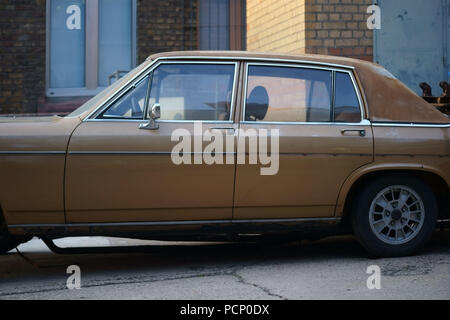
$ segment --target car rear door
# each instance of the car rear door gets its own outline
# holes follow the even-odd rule
[[[139,222],[229,220],[232,216],[235,164],[206,164],[201,157],[209,141],[203,141],[203,132],[210,129],[224,139],[235,139],[236,128],[233,120],[238,62],[165,61],[160,63],[134,80],[130,86],[78,127],[72,136],[68,150],[65,187],[67,223]],[[159,104],[162,117],[156,121],[158,129],[150,130],[144,126],[146,109]],[[179,149],[174,153],[174,148],[183,140],[182,136],[189,138],[192,148],[182,150],[190,163],[178,163]],[[225,159],[228,154],[224,151],[215,154]],[[227,150],[234,156],[235,149]],[[200,140],[200,146],[194,142]]]
[[[279,152],[278,169],[273,175],[261,175],[261,167],[268,167],[258,161],[258,165],[249,164],[249,148],[246,149],[246,163],[237,165],[234,219],[272,219],[333,217],[340,188],[347,177],[356,169],[373,161],[373,137],[370,122],[365,120],[360,96],[351,70],[329,67],[318,67],[307,65],[252,63],[247,63],[243,114],[241,118],[240,135],[253,130],[275,134],[279,129],[279,148],[273,148],[271,143],[268,150],[274,155]]]

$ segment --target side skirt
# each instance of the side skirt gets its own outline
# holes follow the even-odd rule
[[[300,238],[312,238],[330,235],[343,234],[351,232],[342,222],[342,218],[301,218],[297,219],[273,219],[251,220],[229,220],[195,221],[144,222],[76,224],[30,225],[8,225],[9,233],[19,235],[29,235],[52,239],[76,236],[107,236],[154,240],[200,240],[219,241],[236,239],[253,238],[259,235],[279,235],[296,233]]]

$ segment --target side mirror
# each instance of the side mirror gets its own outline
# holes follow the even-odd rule
[[[150,110],[149,114],[149,118],[155,120],[160,118],[160,104],[154,104]]]
[[[149,110],[149,120],[147,123],[141,124],[139,125],[139,129],[152,130],[158,130],[159,128],[159,124],[158,124],[154,121],[160,118],[160,104],[154,104]]]

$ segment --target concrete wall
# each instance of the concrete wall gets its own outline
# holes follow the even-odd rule
[[[375,61],[381,64],[418,94],[423,93],[418,84],[426,81],[431,87],[435,96],[441,95],[442,90],[438,84],[442,81],[449,81],[450,61],[450,0],[398,0],[394,1],[386,0],[379,0],[378,3],[381,9],[381,29],[375,31]]]

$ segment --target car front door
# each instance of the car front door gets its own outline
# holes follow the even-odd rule
[[[136,78],[131,84],[79,126],[72,136],[68,150],[66,173],[66,223],[143,222],[222,220],[232,218],[235,164],[206,163],[202,156],[210,141],[203,139],[203,133],[209,129],[224,139],[235,139],[237,133],[233,120],[238,62],[210,62],[166,61],[158,64]],[[147,126],[146,110],[156,106],[160,106],[160,118],[151,126]],[[222,159],[234,154],[233,150],[210,153]],[[181,141],[184,147],[180,150]]]
[[[276,159],[273,155],[279,153],[279,163],[270,175],[261,175],[263,164],[249,164],[248,149],[246,163],[237,165],[234,219],[272,219],[332,217],[340,189],[347,177],[356,169],[373,161],[373,142],[371,124],[363,118],[361,100],[351,70],[294,65],[249,63],[246,68],[246,84],[240,136],[251,130],[261,131],[279,135],[279,150],[272,148],[273,144],[268,148],[272,155],[272,162]]]

